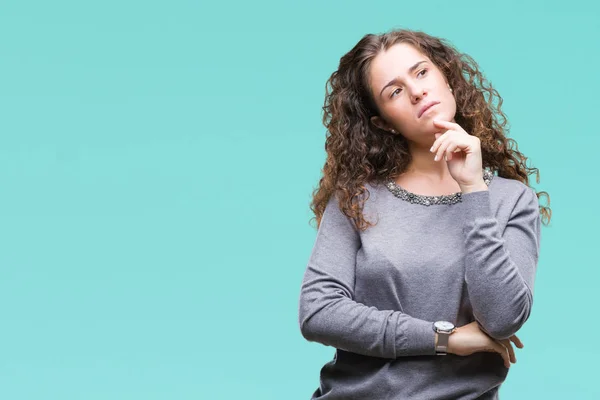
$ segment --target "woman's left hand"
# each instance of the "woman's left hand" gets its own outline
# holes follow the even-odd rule
[[[482,159],[480,141],[478,137],[468,134],[458,123],[443,121],[438,119],[433,121],[436,127],[447,129],[446,132],[434,134],[436,139],[430,151],[436,153],[437,161],[444,159],[446,160],[450,173],[456,182],[462,187],[469,188],[484,185],[482,169]]]

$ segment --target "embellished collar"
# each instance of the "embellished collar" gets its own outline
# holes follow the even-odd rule
[[[405,201],[415,204],[419,204],[427,206],[441,204],[449,205],[458,203],[462,201],[462,192],[457,192],[452,194],[435,196],[421,195],[410,192],[400,186],[392,180],[388,180],[385,185],[390,192],[395,196]],[[495,174],[487,168],[483,170],[483,179],[487,186],[489,186]]]

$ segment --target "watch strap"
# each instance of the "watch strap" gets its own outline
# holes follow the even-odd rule
[[[452,333],[456,331],[456,327],[453,323],[446,321],[440,321],[433,323],[433,329],[437,334],[437,342],[435,346],[435,351],[437,355],[447,355],[449,342],[449,337]],[[440,326],[449,326],[453,327],[449,330],[444,328],[437,328],[438,322]]]
[[[438,338],[436,348],[436,354],[439,355],[446,355],[447,353],[450,332],[445,332],[439,331],[437,332]]]

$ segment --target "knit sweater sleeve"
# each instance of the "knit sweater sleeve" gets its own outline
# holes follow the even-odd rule
[[[465,193],[462,197],[466,207],[466,219],[463,228],[466,252],[465,267],[465,280],[475,319],[486,333],[496,339],[505,339],[515,334],[528,319],[532,309],[534,282],[539,254],[540,239],[541,235],[539,205],[535,190],[526,186],[517,199],[503,232],[490,207],[490,194],[489,190]]]
[[[414,318],[397,310],[383,310],[355,301],[354,297],[356,256],[361,246],[360,235],[349,218],[341,212],[336,197],[332,196],[326,206],[306,269],[301,287],[299,306],[299,322],[301,333],[305,339],[347,351],[364,355],[393,359],[399,356],[424,355],[435,355],[435,333],[432,327],[432,322]]]

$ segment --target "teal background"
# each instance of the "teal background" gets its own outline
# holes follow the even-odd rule
[[[476,59],[501,96],[519,148],[541,172],[541,181],[533,186],[551,193],[552,225],[544,227],[533,314],[519,335],[525,344],[500,391],[503,399],[600,399],[597,383],[598,321],[597,200],[598,119],[600,14],[597,2],[480,2],[318,1],[287,2],[107,1],[85,2],[58,0],[0,2],[0,399],[308,399],[318,385],[319,369],[332,358],[334,349],[303,340],[297,323],[299,287],[316,235],[308,205],[325,159],[321,109],[326,78],[336,69],[340,58],[364,35],[402,27],[421,30],[446,38]]]

